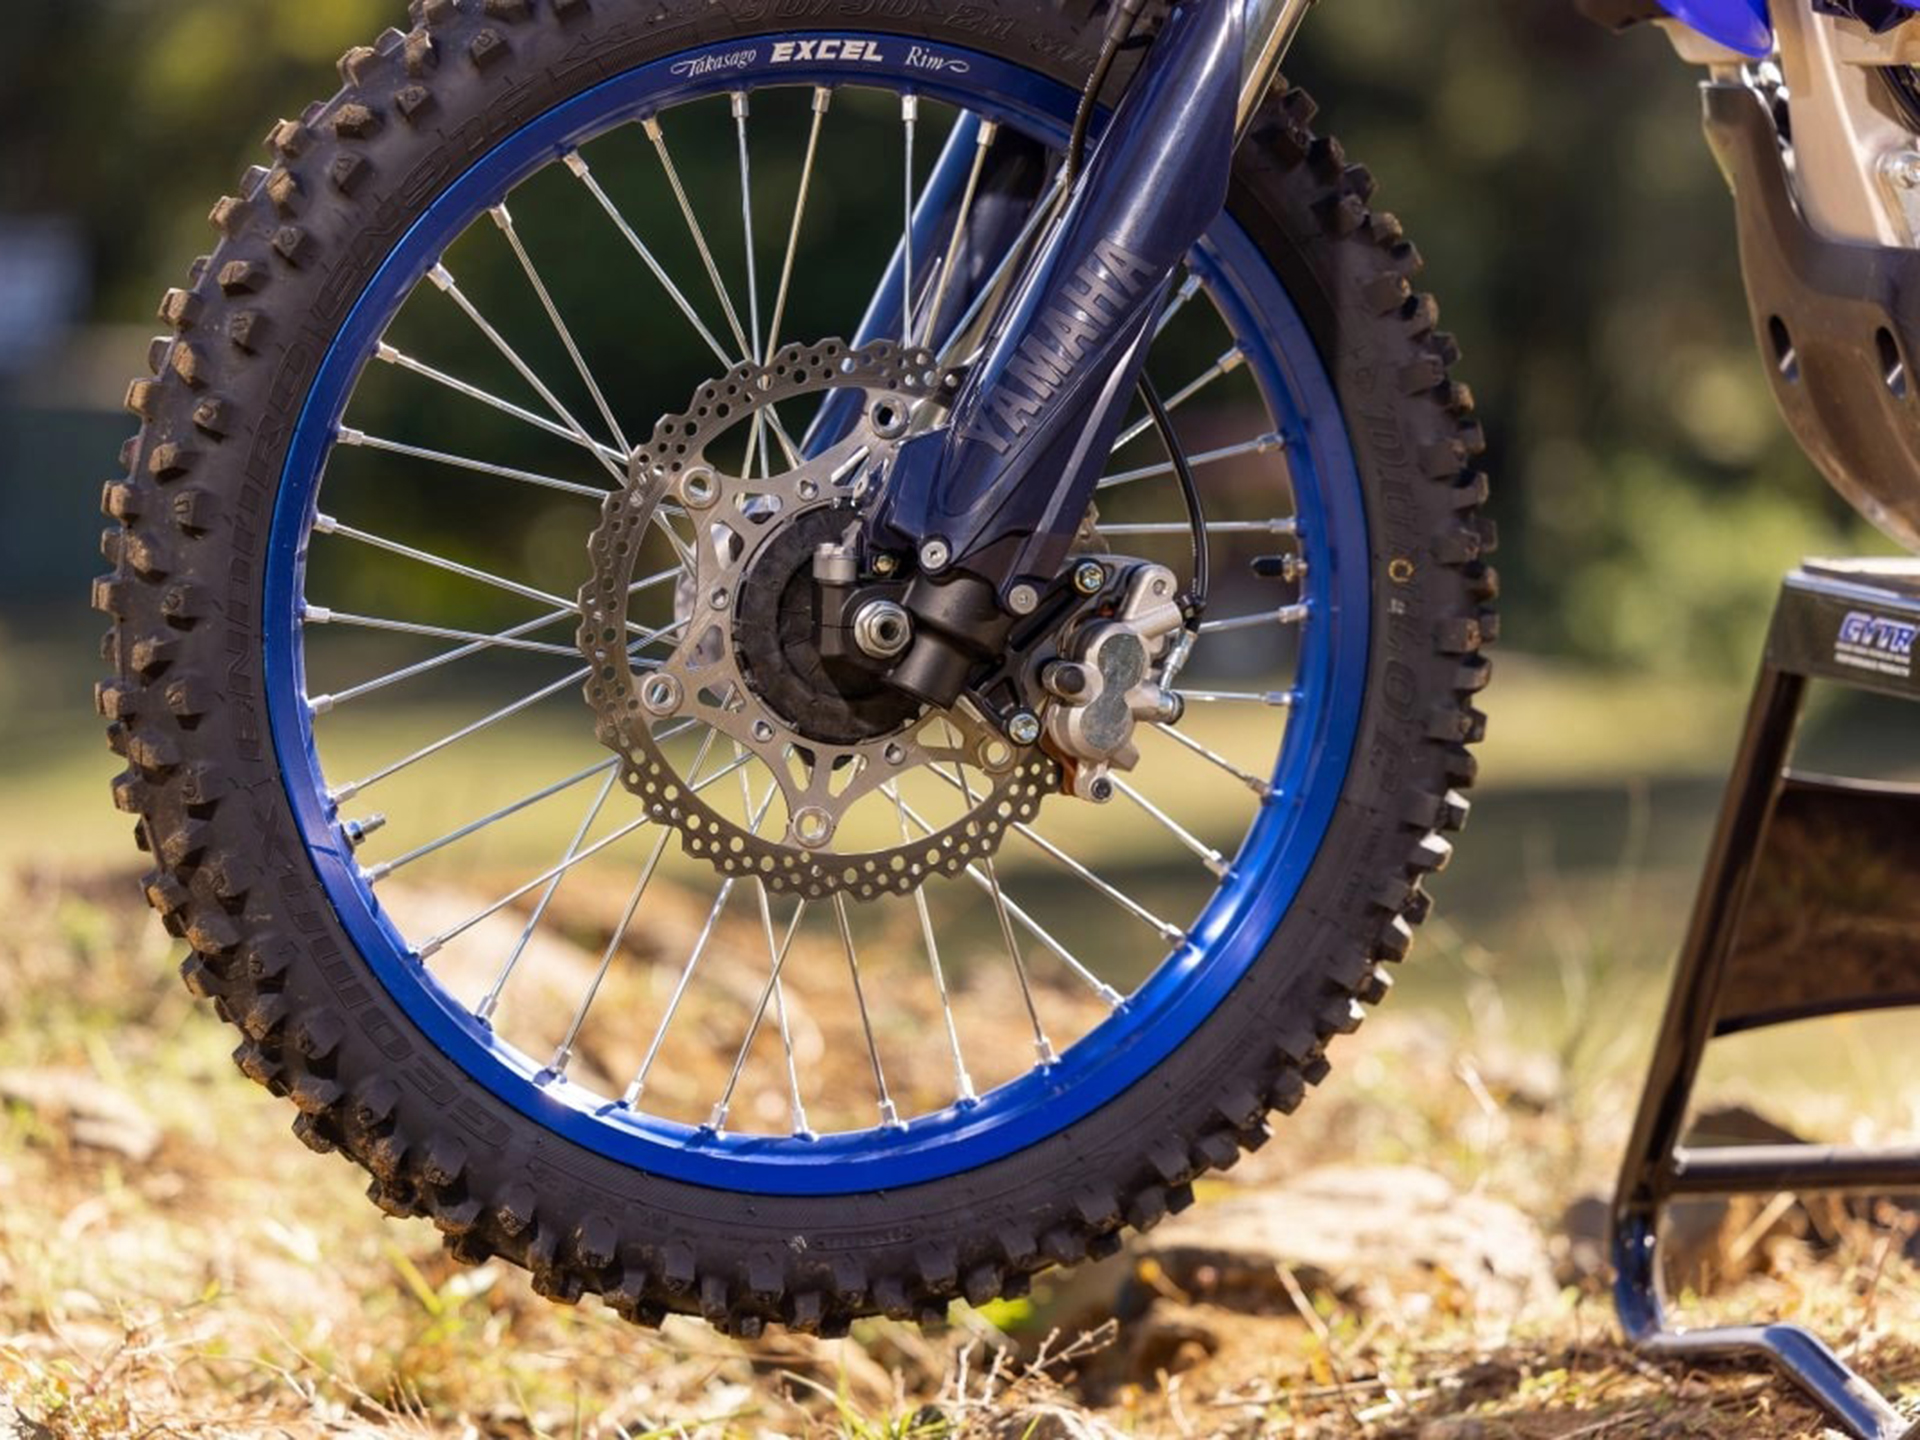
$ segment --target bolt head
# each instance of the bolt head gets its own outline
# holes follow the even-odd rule
[[[876,575],[885,578],[894,575],[899,567],[899,561],[897,557],[891,554],[883,553],[873,557],[871,568]]]
[[[1083,595],[1097,594],[1106,585],[1106,568],[1097,561],[1083,561],[1074,569],[1073,582],[1076,590]]]
[[[1102,776],[1092,781],[1088,788],[1089,798],[1096,803],[1104,804],[1110,800],[1114,792],[1112,781]]]
[[[923,543],[919,551],[919,561],[922,568],[930,572],[936,572],[945,568],[951,559],[951,550],[949,544],[943,539],[935,537]]]
[[[1037,608],[1039,597],[1036,587],[1022,582],[1012,587],[1007,594],[1007,608],[1017,615],[1029,615]]]
[[[1038,717],[1029,711],[1020,711],[1010,718],[1007,725],[1007,734],[1016,744],[1031,745],[1039,739],[1041,731],[1041,725]]]

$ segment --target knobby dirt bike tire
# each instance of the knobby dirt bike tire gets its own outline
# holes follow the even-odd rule
[[[398,234],[476,153],[585,86],[676,50],[732,38],[852,27],[965,44],[1078,86],[1091,63],[1098,22],[1029,0],[930,5],[814,0],[802,7],[650,0],[415,0],[412,23],[342,57],[343,90],[270,133],[271,168],[253,168],[211,214],[221,239],[160,306],[168,326],[126,399],[142,424],[105,491],[107,574],[94,583],[94,605],[112,618],[98,703],[125,768],[112,790],[153,862],[144,890],[170,932],[189,943],[185,982],[242,1032],[238,1067],[299,1110],[294,1130],[314,1150],[343,1152],[371,1173],[370,1196],[391,1215],[431,1217],[462,1261],[502,1256],[529,1269],[540,1292],[570,1302],[591,1291],[638,1322],[686,1311],[749,1336],[771,1322],[832,1335],[868,1312],[933,1320],[958,1296],[977,1303],[1023,1291],[1035,1270],[1112,1253],[1127,1227],[1144,1228],[1191,1202],[1193,1180],[1264,1141],[1270,1111],[1291,1112],[1328,1072],[1325,1046],[1383,996],[1429,905],[1422,881],[1446,862],[1485,723],[1470,701],[1487,679],[1496,585],[1471,394],[1447,376],[1458,350],[1411,282],[1421,262],[1393,216],[1371,209],[1372,179],[1311,127],[1314,102],[1282,82],[1265,103],[1235,164],[1230,210],[1264,250],[1308,322],[1346,413],[1364,490],[1373,566],[1367,692],[1345,792],[1306,882],[1258,964],[1163,1064],[1103,1108],[1011,1157],[905,1190],[846,1196],[753,1195],[705,1189],[628,1169],[546,1131],[449,1065],[366,968],[333,914],[295,830],[265,722],[260,633],[264,538],[289,435],[331,334]]]

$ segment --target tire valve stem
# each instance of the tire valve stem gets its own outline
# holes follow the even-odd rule
[[[385,826],[388,818],[384,813],[375,813],[363,819],[349,820],[342,827],[350,847],[357,850],[367,838]]]

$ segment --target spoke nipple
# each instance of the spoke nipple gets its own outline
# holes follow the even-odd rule
[[[706,1124],[703,1128],[710,1133],[717,1135],[724,1130],[729,1108],[724,1102],[715,1106]]]
[[[332,517],[324,513],[317,513],[314,519],[312,528],[315,533],[324,534],[333,534],[337,528],[337,521]]]
[[[1246,358],[1244,350],[1236,345],[1221,355],[1216,365],[1223,374],[1230,373],[1244,363]]]
[[[388,818],[384,813],[375,813],[362,820],[353,820],[346,822],[343,828],[350,845],[356,849],[370,836],[385,826]],[[380,873],[384,874],[389,867],[378,867]]]
[[[1102,983],[1097,992],[1099,999],[1111,1009],[1117,1009],[1125,1004],[1125,997],[1112,987]]]
[[[356,446],[363,445],[366,437],[363,431],[343,426],[338,429],[336,436],[336,442],[343,445]]]
[[[1058,1063],[1059,1058],[1050,1041],[1045,1036],[1036,1040],[1035,1047],[1040,1067],[1050,1067]]]
[[[746,119],[750,113],[750,105],[748,91],[741,90],[730,92],[731,107],[734,118],[739,119]]]
[[[310,624],[327,624],[333,621],[333,613],[329,608],[307,604],[302,608],[302,622]]]
[[[386,878],[392,871],[393,867],[391,862],[384,862],[373,867],[361,870],[363,877],[368,884],[377,884]]]
[[[446,937],[436,937],[424,943],[415,953],[415,959],[423,964],[443,949],[446,942]]]
[[[644,1091],[644,1085],[636,1082],[628,1088],[619,1101],[621,1107],[631,1110],[636,1106]]]
[[[334,709],[336,702],[335,697],[329,694],[309,698],[307,703],[310,714],[315,716],[327,714]],[[336,799],[348,798],[352,792],[352,786],[336,794]]]
[[[984,148],[992,144],[997,136],[998,128],[998,122],[987,120],[981,123],[976,141],[979,147]]]
[[[514,227],[509,208],[503,203],[492,206],[488,213],[497,226],[503,230],[510,230]]]
[[[663,136],[663,129],[656,116],[651,115],[642,119],[640,123],[642,128],[648,139],[656,144],[661,143]]]
[[[392,364],[399,363],[401,356],[399,351],[393,346],[383,340],[377,344],[375,353],[377,358],[384,362]]]
[[[831,88],[824,86],[816,86],[814,90],[812,108],[815,114],[825,114],[830,108],[832,93]]]
[[[565,1078],[567,1068],[570,1063],[571,1055],[570,1047],[564,1045],[557,1049],[540,1078],[543,1083]]]
[[[587,163],[577,150],[570,150],[563,157],[563,162],[576,177],[584,180],[590,175],[590,169]]]
[[[899,1116],[896,1106],[890,1099],[882,1100],[879,1107],[883,1127],[888,1129],[903,1130],[907,1127]]]
[[[457,288],[454,278],[450,272],[443,263],[438,263],[429,271],[428,277],[433,284],[443,292],[449,292]]]
[[[901,97],[901,115],[904,123],[913,123],[918,119],[919,97],[916,92],[904,92]]]

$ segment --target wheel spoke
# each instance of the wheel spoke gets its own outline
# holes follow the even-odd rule
[[[329,515],[316,515],[312,528],[314,534],[333,536],[371,547],[532,600],[556,609],[577,612],[577,606],[562,597],[373,533],[342,524]]]
[[[1308,617],[1310,608],[1306,603],[1291,603],[1266,611],[1218,620],[1202,622],[1198,627],[1198,633],[1203,636],[1211,634],[1239,631],[1271,624],[1284,626],[1303,623]]]
[[[463,291],[446,265],[441,262],[429,272],[429,280],[460,309],[496,350],[545,402],[564,428],[577,442],[595,454],[618,486],[626,481],[625,457],[592,437],[550,388]]]
[[[1290,516],[1257,521],[1207,521],[1204,529],[1211,534],[1253,534],[1285,536],[1297,534],[1297,522]],[[1099,521],[1097,528],[1103,536],[1191,536],[1192,524],[1184,521],[1111,524]]]
[[[1190,703],[1247,703],[1289,709],[1295,702],[1296,696],[1294,691],[1237,692],[1205,690],[1179,689],[1174,692],[1184,701]]]
[[[489,214],[506,239],[578,373],[593,399],[619,450],[630,454],[633,449],[600,387],[517,231],[507,207],[503,204],[494,207]]]
[[[625,457],[555,421],[524,408],[404,353],[383,339],[376,348],[376,357],[383,362],[408,371],[575,445],[583,446],[624,480],[624,474],[618,470]]]
[[[596,855],[651,822],[650,817],[643,815],[623,825],[590,846],[580,850],[482,909],[424,943],[417,952],[423,962],[457,937],[521,898]],[[703,789],[730,775],[737,766],[747,762],[734,762],[688,788],[692,790]]]
[[[924,886],[915,886],[913,894],[923,943],[942,1010],[953,1066],[956,1099],[962,1104],[972,1104],[977,1098],[973,1083],[965,1063],[948,987],[942,965]],[[908,827],[908,810],[896,788],[889,786],[882,789],[895,805],[902,844],[910,843],[912,837]]]
[[[1265,800],[1272,792],[1272,784],[1249,773],[1169,724],[1156,722],[1153,729],[1237,779]]]
[[[1153,914],[1025,822],[1015,821],[1012,828],[1061,866],[1131,915],[1160,932],[1169,942],[1178,943],[1186,938],[1183,931]],[[938,767],[929,767],[930,771],[948,785],[960,789],[971,800],[971,789],[963,780],[948,775]]]
[[[1237,345],[1227,351],[1200,375],[1164,400],[1165,409],[1169,412],[1177,409],[1213,383],[1236,370],[1245,362],[1244,352]],[[1112,444],[1112,453],[1116,453],[1155,425],[1153,416],[1145,416],[1124,430]]]
[[[376,884],[409,865],[539,803],[613,769],[619,764],[618,757],[611,757],[550,784],[396,857],[364,870],[365,877],[370,884]]]
[[[337,611],[310,605],[303,608],[302,622],[309,625],[333,625],[467,642],[477,649],[508,649],[570,658],[580,653],[577,646],[520,639],[507,632],[492,635],[451,628]],[[543,625],[566,616],[557,613],[538,622]]]
[[[902,293],[902,344],[910,346],[913,340],[914,266],[913,224],[916,198],[915,193],[914,158],[919,96],[913,92],[903,92],[900,98],[901,115],[904,143],[903,232],[901,245],[904,262]]]
[[[1155,336],[1159,336],[1202,288],[1202,278],[1198,273],[1190,271],[1164,307],[1156,323]]]
[[[887,1085],[872,1026],[844,894],[835,891],[833,905],[837,926],[850,973],[877,1094],[879,1114],[883,1128],[903,1128]]]
[[[1207,845],[1121,777],[1113,775],[1112,780],[1117,790],[1131,801],[1199,859],[1215,876],[1225,878],[1230,868],[1223,855],[1216,849]]]
[[[563,159],[571,172],[584,185],[710,350],[725,368],[730,368],[737,362],[715,336],[688,299],[629,223],[619,209],[594,177],[584,158],[576,150],[567,152]]]
[[[994,299],[1037,232],[1053,217],[1066,192],[1063,170],[1057,169],[1049,187],[1036,201],[1033,211],[953,329],[939,348],[942,365],[953,365],[972,344],[971,333],[982,313]]]
[[[823,122],[831,103],[831,91],[825,87],[816,87],[813,92],[812,118],[774,306],[762,355],[777,354],[786,306],[794,273],[798,244],[808,200]]]
[[[342,426],[336,437],[339,444],[370,449],[512,480],[600,501],[609,493],[605,488],[585,485],[515,468],[391,440]]]
[[[742,356],[748,359],[756,359],[756,346],[746,335],[733,300],[715,260],[703,228],[694,211],[673,161],[658,116],[642,120],[641,125],[659,160],[729,326],[733,338]]]
[[[551,878],[533,908],[526,924],[488,991],[475,1011],[476,1018],[489,1023],[499,1004],[502,993],[540,925],[555,894],[569,871],[563,868]],[[589,809],[563,855],[561,865],[566,867],[579,853],[619,779],[616,769],[609,771]]]
[[[1255,454],[1264,454],[1287,448],[1285,438],[1276,433],[1267,433],[1249,440],[1187,457],[1190,466],[1199,466]],[[1096,487],[1102,490],[1143,480],[1171,476],[1177,473],[1173,462],[1164,461],[1103,477]],[[1284,520],[1246,522],[1215,522],[1224,526],[1251,531],[1277,526],[1286,527],[1273,533],[1292,533],[1294,521]],[[1151,529],[1114,527],[1114,533],[1158,533]],[[1190,534],[1191,526],[1182,522],[1167,533]]]
[[[797,902],[785,936],[772,958],[768,980],[762,989],[748,1028],[734,1059],[731,1071],[722,1096],[711,1113],[706,1128],[718,1134],[723,1129],[752,1044],[762,1023],[769,1000],[779,986],[782,971],[807,908],[807,901]]]
[[[983,121],[978,128],[975,153],[944,255],[938,262],[939,271],[926,319],[922,328],[921,343],[930,346],[940,334],[938,326],[945,299],[967,230],[978,186],[989,151],[998,133],[998,125],[990,121]]]
[[[979,865],[969,864],[964,873],[971,881],[994,901],[996,912],[1002,910],[1034,939],[1058,958],[1110,1008],[1120,1006],[1124,998],[1112,987],[1103,981],[1024,909],[1001,890],[996,873],[991,874]],[[936,833],[937,827],[900,799],[896,793],[889,791],[916,826],[927,836]]]
[[[774,990],[776,1021],[787,1073],[791,1111],[790,1134],[811,1134],[802,1098],[783,985],[776,979]],[[759,910],[771,960],[775,953],[775,935],[770,895],[764,882],[756,878],[755,883]],[[744,769],[739,776],[743,809],[752,815],[751,825],[754,833],[758,831],[778,787],[777,783],[770,788],[765,801],[756,812],[752,804],[750,787]],[[744,753],[737,741],[734,747],[736,755]]]

